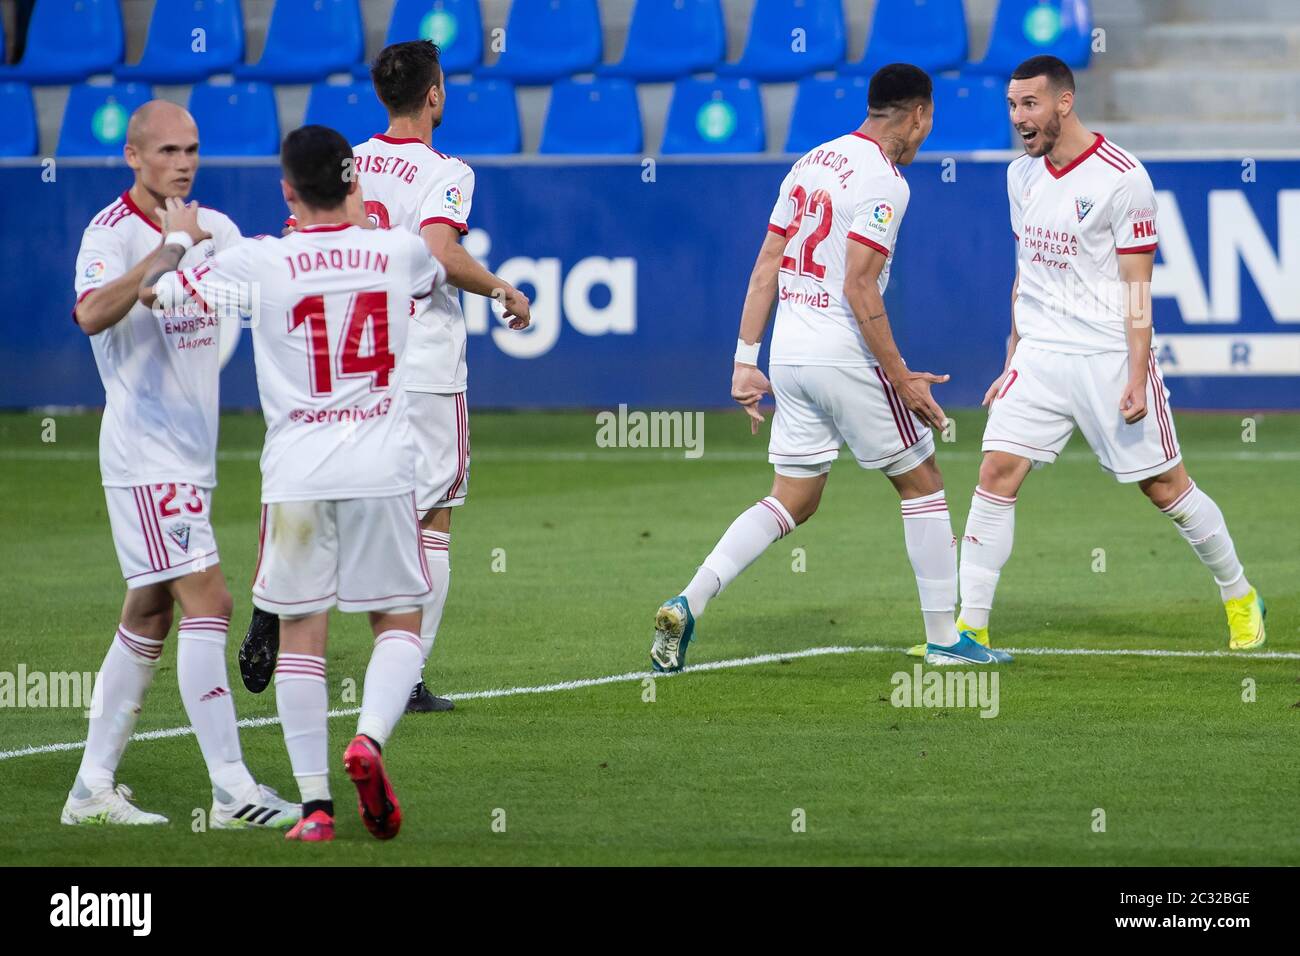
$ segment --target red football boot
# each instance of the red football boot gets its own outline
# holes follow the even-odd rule
[[[307,842],[319,842],[332,841],[334,837],[334,819],[323,810],[317,810],[306,817],[299,820],[286,834],[286,839]]]
[[[385,770],[380,750],[372,740],[364,735],[358,735],[351,741],[344,754],[344,768],[357,788],[359,799],[359,812],[364,824],[374,837],[381,840],[391,839],[399,833],[402,819],[401,810]]]

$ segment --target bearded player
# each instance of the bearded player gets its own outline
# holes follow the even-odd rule
[[[423,39],[390,45],[380,52],[371,70],[374,89],[389,114],[389,129],[354,147],[355,168],[370,219],[377,227],[398,229],[418,236],[446,269],[447,281],[414,307],[406,382],[418,457],[417,475],[422,543],[435,589],[424,607],[420,635],[426,662],[432,652],[449,592],[451,514],[467,500],[470,458],[467,406],[466,327],[456,289],[495,298],[502,303],[512,329],[524,329],[529,323],[529,299],[479,264],[461,245],[473,200],[475,175],[468,165],[431,147],[433,132],[441,122],[446,98],[437,45]],[[240,654],[241,672],[249,690],[260,691],[268,680],[276,655],[274,616],[257,608]],[[452,700],[431,694],[422,679],[413,688],[407,709],[413,712],[450,711]]]
[[[177,603],[181,609],[175,664],[180,694],[210,775],[213,797],[210,823],[213,828],[293,825],[300,809],[254,781],[243,761],[224,657],[232,601],[221,570],[210,518],[218,424],[219,320],[189,307],[158,315],[137,301],[139,283],[168,242],[179,260],[192,267],[241,240],[237,226],[221,212],[181,202],[190,192],[198,165],[199,136],[193,118],[179,106],[155,99],[139,108],[129,120],[124,156],[135,175],[134,184],[100,212],[85,231],[77,260],[75,322],[89,337],[105,392],[99,459],[112,534],[127,590],[117,630],[96,682],[85,752],[62,814],[63,824],[163,824],[167,818],[135,807],[129,789],[116,783],[115,773],[160,662]]]
[[[746,294],[736,348],[732,395],[749,413],[753,433],[764,419],[757,407],[761,396],[772,391],[776,404],[768,452],[775,471],[771,493],[736,518],[682,592],[658,608],[650,662],[657,671],[681,670],[698,620],[708,604],[769,546],[815,514],[832,464],[846,442],[861,468],[883,471],[900,496],[905,544],[915,573],[928,647],[927,659],[935,664],[1005,662],[1011,656],[981,646],[955,628],[956,548],[930,427],[941,427],[946,417],[930,395],[930,386],[948,377],[909,370],[895,343],[882,299],[910,191],[897,166],[910,164],[933,124],[932,83],[926,72],[904,63],[878,70],[869,84],[867,117],[861,127],[812,149],[794,164],[782,183]],[[770,383],[757,366],[760,345],[774,301],[778,304],[770,355]]]
[[[960,572],[962,607],[959,625],[987,643],[989,616],[999,575],[1011,553],[1017,492],[1033,466],[1054,462],[1077,425],[1103,467],[1122,483],[1135,483],[1172,523],[1213,576],[1226,610],[1231,650],[1255,648],[1265,644],[1264,604],[1246,577],[1219,506],[1191,480],[1182,460],[1166,390],[1152,348],[1150,284],[1157,241],[1155,196],[1146,169],[1129,153],[1084,127],[1075,110],[1074,79],[1067,65],[1053,56],[1037,56],[1019,65],[1009,84],[1007,105],[1027,152],[1007,169],[1012,228],[1018,240],[1017,278],[1012,293],[1012,327],[1005,370],[989,388],[984,401],[990,410],[983,441],[984,455],[961,549]]]

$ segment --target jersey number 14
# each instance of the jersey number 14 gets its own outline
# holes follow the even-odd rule
[[[368,291],[355,294],[350,299],[346,319],[337,349],[337,378],[372,376],[371,391],[378,391],[388,387],[390,374],[396,366],[396,358],[389,349],[387,293],[383,291]],[[325,296],[313,295],[299,300],[292,310],[289,331],[304,327],[309,349],[309,370],[313,395],[329,395],[333,388],[333,364],[331,360],[329,335],[325,312]],[[360,351],[369,327],[370,350],[366,355]]]

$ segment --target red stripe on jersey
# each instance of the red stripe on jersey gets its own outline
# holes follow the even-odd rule
[[[424,556],[424,549],[423,530],[420,523],[420,516],[414,491],[412,491],[410,497],[415,528],[417,533],[416,542],[417,561],[421,570],[426,587],[432,589],[433,585]]]
[[[1149,354],[1150,377],[1157,406],[1157,411],[1162,427],[1162,435],[1168,460],[1172,460],[1177,455],[1177,450],[1173,435],[1173,430],[1164,396],[1163,380],[1153,352]]]
[[[164,563],[164,569],[169,569],[173,566],[170,561],[170,555],[166,547],[166,541],[158,520],[157,506],[153,498],[151,486],[144,486],[148,502],[148,517]]]
[[[1126,167],[1122,166],[1117,162],[1107,157],[1106,155],[1099,151],[1097,155],[1099,159],[1121,172],[1127,171]]]
[[[901,407],[901,403],[878,366],[874,369],[881,384],[896,424],[897,429],[906,448],[915,443],[916,439],[906,418],[906,409]]]
[[[995,398],[999,399],[1005,396],[1014,382],[1018,377],[1018,371],[1013,369],[1003,387]]]
[[[1103,141],[1102,134],[1095,134],[1095,138],[1092,144],[1073,160],[1064,167],[1058,170],[1051,162],[1047,155],[1044,155],[1044,166],[1054,179],[1060,179],[1083,162],[1090,156],[1097,151]]]
[[[767,229],[771,232],[784,237],[786,234],[786,229],[773,223],[769,223]]]
[[[128,211],[138,216],[152,228],[156,232],[161,233],[161,227],[153,222],[135,203],[131,197],[129,190],[123,192],[121,198],[122,202],[126,204]]]
[[[848,238],[865,245],[879,252],[887,257],[890,257],[890,252],[886,247],[875,241],[851,231],[848,234]]]
[[[1158,247],[1156,242],[1151,244],[1137,247],[1117,248],[1116,252],[1121,255],[1128,254],[1134,254],[1152,252]]]
[[[1131,169],[1135,167],[1135,163],[1118,151],[1113,145],[1103,141],[1099,148],[1099,155],[1110,158],[1126,169]]]
[[[185,292],[198,303],[205,313],[211,314],[212,310],[193,285],[187,279],[183,271],[178,271],[177,274]]]
[[[424,220],[419,224],[419,229],[422,230],[427,226],[434,224],[442,224],[450,226],[455,229],[462,235],[466,235],[468,232],[467,224],[444,217],[432,217]]]
[[[132,491],[134,496],[142,534],[144,538],[151,570],[156,571],[160,569],[153,542],[148,530],[148,526],[144,510],[145,506],[140,487],[133,487]]]
[[[297,231],[301,233],[314,233],[335,232],[355,227],[353,223],[329,223],[298,227]]]

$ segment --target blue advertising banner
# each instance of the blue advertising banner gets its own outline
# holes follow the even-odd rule
[[[534,327],[523,333],[509,331],[477,297],[466,296],[471,403],[477,407],[713,407],[729,405],[731,358],[749,272],[787,164],[771,162],[479,163],[468,250],[533,298]],[[1234,409],[1300,408],[1300,160],[1149,162],[1147,166],[1158,192],[1160,245],[1154,282],[1157,349],[1176,407]],[[945,406],[976,406],[1002,364],[1015,253],[1007,212],[1004,162],[963,159],[919,162],[905,170],[912,194],[885,300],[904,355],[912,367],[953,375],[936,393]],[[132,181],[126,167],[60,164],[52,171],[37,164],[0,167],[0,275],[7,300],[0,357],[0,407],[103,404],[103,394],[88,344],[70,318],[74,261],[84,225]],[[200,169],[194,197],[229,214],[247,235],[278,232],[285,213],[275,165],[222,165],[214,161]],[[223,407],[257,407],[249,336],[243,335],[223,373]]]

